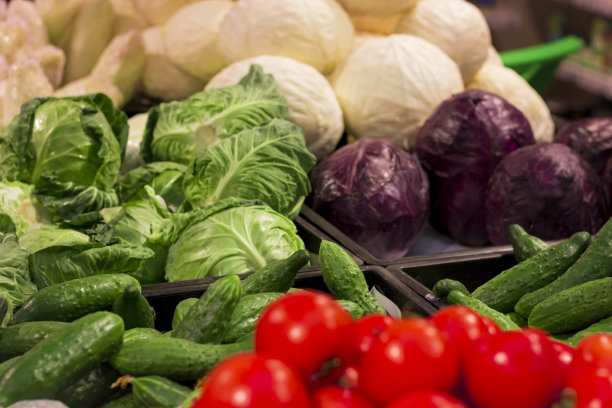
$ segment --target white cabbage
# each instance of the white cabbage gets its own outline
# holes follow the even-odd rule
[[[140,146],[145,129],[148,116],[148,113],[142,113],[133,116],[128,120],[129,130],[128,140],[125,153],[125,157],[121,169],[121,173],[125,174],[134,169],[146,165],[140,154]]]
[[[194,3],[182,8],[172,16],[165,26],[165,40],[166,48],[169,58],[174,64],[188,73],[204,81],[208,80],[215,74],[228,64],[218,45],[218,32],[224,18],[234,5],[232,1],[211,0]]]
[[[414,143],[418,131],[426,119],[441,102],[464,89],[460,72],[455,62],[436,46],[420,38],[410,35],[396,34],[389,36],[370,40],[355,50],[333,75],[332,84],[344,113],[347,131],[357,138],[390,138],[398,145],[410,148]]]
[[[393,33],[402,15],[403,14],[395,14],[397,15],[383,16],[350,16],[352,22],[357,32],[362,31],[379,34],[389,35]]]
[[[464,81],[471,79],[485,62],[488,54],[488,48],[491,44],[491,37],[489,27],[483,14],[476,6],[464,0],[428,0],[420,2],[401,18],[395,30],[396,33],[412,34],[427,40],[440,48],[456,62],[461,71]]]
[[[489,63],[494,64],[499,66],[503,66],[503,63],[499,54],[492,44],[491,46],[489,46],[487,58],[486,63]]]
[[[113,32],[115,36],[126,32],[132,29],[141,30],[141,31],[147,28],[150,24],[146,19],[136,8],[135,3],[131,0],[110,0],[114,15],[114,23]]]
[[[405,12],[416,4],[420,0],[338,0],[341,5],[352,15],[373,15],[384,16],[401,13]]]
[[[473,88],[485,90],[500,95],[522,112],[526,117],[530,124],[535,138],[537,142],[552,142],[554,134],[554,123],[550,111],[541,96],[517,73],[511,69],[503,66],[487,63],[482,68],[474,78],[465,86],[468,88]]]
[[[177,11],[186,5],[197,0],[131,0],[135,2],[138,12],[145,17],[148,22],[153,25],[158,25],[163,24]]]
[[[334,150],[342,135],[344,128],[342,111],[333,90],[327,80],[313,67],[286,57],[265,55],[240,61],[230,65],[214,76],[206,86],[206,89],[235,85],[241,78],[247,74],[251,65],[256,64],[261,65],[265,73],[273,75],[280,91],[289,103],[289,111],[291,120],[303,130],[307,147],[319,160]]]
[[[99,76],[90,75],[71,82],[56,90],[52,95],[56,97],[61,97],[76,96],[99,92],[107,95],[113,102],[116,107],[122,106],[125,100],[121,91],[113,82],[111,79],[105,76]]]
[[[7,12],[7,21],[16,18],[24,22],[28,29],[28,42],[31,47],[35,48],[46,44],[49,42],[47,30],[41,17],[37,11],[34,5],[31,1],[21,0],[12,0],[9,4]]]
[[[333,71],[337,64],[346,58],[352,49],[354,32],[353,26],[346,12],[333,0],[288,1],[284,0],[240,0],[230,11],[222,24],[219,34],[219,46],[226,53],[229,63],[264,54],[286,56],[313,66],[323,74]]]

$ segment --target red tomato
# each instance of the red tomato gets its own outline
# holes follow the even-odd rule
[[[604,368],[596,369],[592,368],[574,370],[569,374],[565,384],[566,388],[573,389],[576,393],[577,398],[575,408],[605,408],[612,407],[612,371]]]
[[[480,315],[468,307],[456,305],[447,307],[435,313],[429,318],[436,326],[452,347],[454,347],[461,359],[472,346],[474,341],[484,335],[489,335],[489,329],[482,320]]]
[[[280,360],[274,358],[253,353],[245,353],[232,356],[222,362],[211,371],[205,380],[202,393],[191,408],[255,408],[259,407],[274,408],[280,407],[295,408],[310,408],[311,404],[307,390],[299,374]]]
[[[334,385],[338,385],[344,388],[356,388],[358,385],[358,373],[357,368],[353,365],[338,365],[330,370],[330,372],[326,373],[319,372],[316,376],[313,376],[307,379],[308,385],[310,389],[316,389]],[[321,377],[320,374],[324,374]]]
[[[285,295],[270,305],[263,313],[256,327],[255,338],[255,351],[279,358],[296,369],[305,376],[309,376],[320,368],[323,363],[339,355],[342,348],[346,346],[348,332],[347,328],[352,320],[350,315],[330,296],[320,292],[309,291]]]
[[[384,408],[468,408],[468,406],[460,400],[448,394],[436,391],[426,390],[422,390],[413,392],[402,397],[388,405]]]
[[[502,331],[498,324],[492,319],[487,316],[481,315],[481,319],[486,326],[487,326],[489,334],[493,335],[498,333]]]
[[[357,361],[361,355],[369,350],[373,340],[389,326],[396,321],[394,318],[388,315],[378,314],[370,314],[352,322],[350,330],[353,347],[349,348],[346,359],[346,361]]]
[[[612,334],[597,333],[590,335],[585,338],[577,345],[574,356],[574,360],[572,364],[572,368],[607,368],[612,370]]]
[[[313,395],[314,404],[314,408],[374,408],[372,404],[365,397],[360,395],[356,392],[348,389],[336,386],[330,386],[316,390]]]
[[[534,330],[525,330],[521,331],[507,331],[481,338],[467,356],[464,364],[465,382],[469,396],[476,404],[483,408],[537,408],[548,407],[551,401],[559,391],[559,382],[556,376],[559,367],[556,353],[548,337],[542,332]]]
[[[380,404],[386,404],[411,391],[424,388],[448,391],[452,390],[457,381],[459,369],[459,360],[453,348],[449,347],[443,336],[433,324],[427,320],[419,318],[400,320],[391,325],[373,341],[370,350],[363,355],[359,363],[359,377],[360,387],[376,402]]]
[[[560,376],[562,377],[566,375],[571,365],[575,351],[575,348],[565,343],[561,342],[551,339],[551,343],[557,355],[558,365],[559,363]]]

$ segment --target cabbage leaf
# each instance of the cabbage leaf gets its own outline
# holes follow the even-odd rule
[[[0,234],[0,296],[7,298],[12,307],[17,307],[24,303],[28,297],[37,291],[36,285],[31,281],[28,264],[28,252],[20,247],[16,235],[12,234]]]
[[[51,214],[43,208],[33,195],[34,186],[17,181],[0,182],[0,233],[15,233],[20,236],[32,229],[51,223]]]

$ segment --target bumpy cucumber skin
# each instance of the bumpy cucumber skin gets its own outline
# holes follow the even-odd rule
[[[241,296],[241,292],[242,288],[240,278],[235,275],[228,275],[212,283],[198,301],[192,306],[179,323],[176,328],[172,330],[172,337],[190,340],[202,344],[206,343],[215,344],[221,343],[229,326],[231,316]]]
[[[496,310],[491,308],[481,301],[465,294],[458,290],[452,290],[447,297],[447,301],[452,304],[463,305],[471,308],[478,313],[490,318],[496,322],[502,330],[517,330],[521,328],[514,323],[511,319],[502,313]]]
[[[509,236],[511,244],[513,248],[515,260],[519,263],[527,259],[548,248],[549,244],[537,237],[528,233],[518,224],[512,224],[509,228]]]
[[[243,296],[239,301],[231,316],[228,329],[223,339],[223,343],[232,343],[253,331],[259,317],[265,308],[271,303],[284,294],[282,293],[257,293]]]
[[[129,394],[115,400],[108,402],[99,408],[142,408],[136,401],[136,400],[132,394]]]
[[[319,253],[319,258],[320,266],[324,281],[333,296],[339,299],[349,300],[354,302],[360,306],[364,311],[364,313],[377,313],[386,314],[386,310],[379,304],[370,292],[363,273],[359,267],[349,254],[336,244],[323,240],[320,246]]]
[[[178,303],[176,307],[173,315],[172,324],[172,329],[175,329],[188,311],[198,300],[198,298],[188,298]]]
[[[162,335],[162,333],[154,329],[150,328],[134,328],[125,331],[123,337],[123,343],[131,341],[136,339],[147,338],[151,338],[156,337]]]
[[[155,312],[146,299],[140,292],[140,288],[135,286],[130,285],[125,288],[123,293],[113,302],[112,311],[123,318],[126,330],[139,327],[146,328],[154,328]]]
[[[612,275],[612,218],[610,218],[598,232],[594,237],[592,242],[575,263],[570,267],[560,276],[549,284],[537,290],[522,297],[517,303],[515,307],[515,311],[523,316],[527,317],[535,306],[553,294],[588,281],[604,278]]]
[[[16,356],[12,358],[1,363],[0,364],[0,379],[4,373],[8,370],[10,366],[18,361],[21,357],[22,356]]]
[[[451,290],[457,290],[467,295],[470,294],[468,289],[460,282],[456,280],[450,279],[442,279],[437,282],[432,289],[435,294],[441,298],[446,299]]]
[[[176,381],[191,380],[197,380],[207,373],[218,362],[238,352],[251,351],[253,348],[252,343],[237,343],[224,345],[200,344],[187,340],[163,336],[153,338],[133,340],[122,345],[118,352],[113,355],[109,360],[112,366],[123,375],[144,376],[154,375],[163,376]]]
[[[357,319],[361,318],[364,314],[364,312],[362,308],[354,302],[347,300],[340,300],[336,301],[343,307],[343,309],[349,313],[353,319]]]
[[[242,296],[264,292],[285,292],[292,287],[296,275],[300,268],[308,264],[310,257],[307,250],[298,250],[287,258],[275,261],[268,264],[255,272],[242,281]]]
[[[527,319],[515,312],[511,312],[505,315],[507,316],[507,317],[520,327],[525,327],[529,324],[528,323]]]
[[[56,335],[52,336],[41,342],[20,357],[18,361],[7,370],[0,378],[0,405],[8,406],[17,401],[28,399],[50,399],[61,390],[74,383],[108,358],[117,348],[121,344],[124,328],[122,318],[110,312],[95,312],[77,320]]]
[[[514,306],[521,297],[547,285],[568,269],[580,256],[588,246],[590,242],[590,234],[586,232],[580,232],[573,235],[567,240],[552,246],[517,265],[501,273],[474,290],[471,296],[482,301],[492,308],[503,313],[508,313],[514,310]]]
[[[95,368],[75,383],[56,394],[54,399],[62,402],[69,407],[90,408],[96,407],[108,400],[114,395],[121,391],[117,389],[111,389],[111,386],[121,375],[109,365],[105,363]]]
[[[144,407],[174,408],[183,403],[183,401],[189,397],[192,391],[191,389],[187,387],[160,376],[145,376],[136,378],[132,384],[132,391],[137,403]]]
[[[612,276],[587,282],[556,293],[535,306],[529,316],[528,323],[530,327],[540,328],[552,334],[569,332],[581,329],[612,315]]]
[[[52,322],[43,321],[38,322],[26,322],[0,329],[0,362],[22,354],[26,352],[40,342],[44,340],[58,331],[68,326],[70,323],[50,321]]]
[[[138,281],[129,275],[121,274],[102,274],[68,281],[42,289],[27,300],[11,319],[9,324],[15,324],[30,321],[62,321],[69,322],[93,312],[110,309],[116,298],[121,295],[127,286],[134,285],[140,288]]]
[[[586,337],[591,334],[598,333],[612,333],[612,316],[610,316],[592,324],[586,328],[576,333],[567,339],[567,343],[575,347],[580,341]]]

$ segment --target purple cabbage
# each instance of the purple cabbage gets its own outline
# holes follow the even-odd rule
[[[417,136],[415,150],[429,177],[431,188],[431,198],[432,204],[430,222],[435,229],[450,236],[462,244],[476,246],[488,243],[485,215],[485,203],[487,186],[491,174],[500,161],[507,155],[522,146],[534,144],[535,140],[529,123],[524,115],[516,108],[500,96],[481,90],[470,89],[453,96],[442,103],[427,120]]]
[[[410,250],[423,229],[429,214],[429,185],[427,177],[416,156],[405,151],[395,145],[392,141],[384,139],[362,139],[338,150],[317,165],[311,173],[310,177],[313,188],[311,207],[351,238],[369,251],[377,258],[390,259],[402,257]]]
[[[529,233],[546,240],[564,239],[579,231],[594,233],[601,227],[608,217],[601,180],[592,168],[582,158],[566,145],[555,143],[541,143],[534,145],[520,148],[503,159],[491,177],[486,202],[487,229],[490,241],[494,244],[509,244],[507,229],[512,224],[519,224]]]

